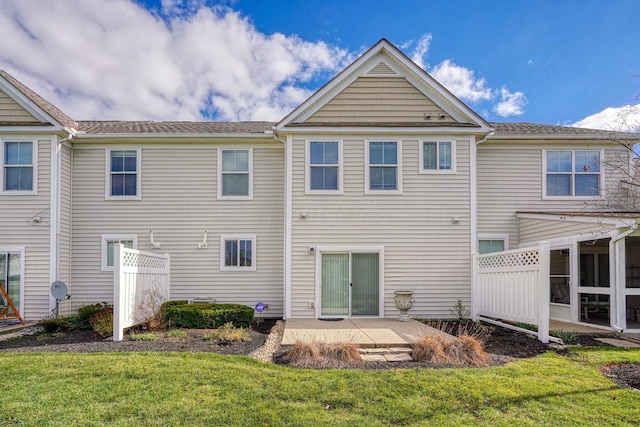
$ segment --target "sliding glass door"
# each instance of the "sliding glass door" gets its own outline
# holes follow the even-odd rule
[[[5,252],[0,251],[0,285],[7,291],[15,306],[20,311],[21,309],[20,293],[21,273],[21,257],[19,253]]]
[[[379,269],[379,253],[372,253],[346,252],[342,253],[322,253],[321,278],[321,315],[329,317],[344,317],[355,316],[374,317],[379,315],[379,300],[380,292]]]

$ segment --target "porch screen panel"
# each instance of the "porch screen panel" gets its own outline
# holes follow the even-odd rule
[[[343,254],[322,254],[322,305],[321,314],[327,316],[349,316],[349,253]]]
[[[379,312],[379,262],[377,253],[354,253],[352,256],[352,316],[378,316]]]

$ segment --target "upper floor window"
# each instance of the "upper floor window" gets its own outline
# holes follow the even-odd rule
[[[256,271],[255,253],[256,235],[221,235],[221,271],[239,271],[243,270]]]
[[[455,143],[452,141],[445,141],[439,140],[437,141],[425,141],[420,144],[420,157],[421,161],[420,168],[420,172],[424,173],[441,172],[455,173]]]
[[[601,151],[546,151],[546,162],[545,179],[546,191],[545,195],[555,197],[559,196],[570,197],[591,197],[600,195],[601,181]]]
[[[341,187],[340,183],[341,179],[340,144],[336,141],[310,141],[307,148],[308,156],[307,189],[310,191],[328,191],[339,192]]]
[[[250,199],[252,196],[252,149],[245,149],[241,150],[235,149],[220,149],[218,158],[219,162],[218,198],[243,199]]]
[[[35,193],[36,144],[32,141],[4,141],[2,145],[2,164],[3,168],[2,175],[2,191]]]
[[[108,179],[107,198],[141,199],[140,188],[140,150],[117,150],[107,150],[108,162]]]
[[[401,146],[400,142],[388,141],[382,142],[372,141],[368,143],[366,151],[366,160],[367,166],[365,187],[366,192],[401,192]]]

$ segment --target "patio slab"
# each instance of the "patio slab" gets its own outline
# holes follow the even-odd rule
[[[286,319],[282,345],[293,345],[297,341],[335,343],[339,342],[356,344],[360,347],[409,347],[417,338],[438,335],[449,336],[442,332],[414,320],[407,322],[399,322],[394,319],[373,319],[353,318],[334,321],[325,321],[317,319]]]

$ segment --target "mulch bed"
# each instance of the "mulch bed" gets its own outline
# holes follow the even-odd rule
[[[252,327],[249,332],[251,337],[250,341],[225,344],[203,339],[210,330],[182,329],[187,333],[187,337],[167,337],[167,331],[155,331],[157,341],[135,341],[126,336],[122,342],[114,342],[110,338],[105,338],[92,331],[70,331],[47,334],[43,333],[24,335],[0,341],[0,352],[66,352],[85,353],[108,352],[206,352],[227,355],[249,355],[264,344],[272,328],[275,324],[275,320],[266,320]],[[490,337],[485,343],[485,348],[490,357],[490,365],[500,365],[514,360],[533,357],[548,351],[556,351],[562,354],[563,350],[540,342],[533,336],[495,326]],[[640,389],[640,364],[620,364],[607,366],[602,369],[603,374],[620,386]],[[357,368],[362,369],[395,369],[429,367],[442,367],[426,363],[412,362],[367,362]],[[577,335],[577,339],[571,345],[590,346],[607,346],[594,339],[598,336],[588,335]],[[274,357],[277,364],[283,352],[279,350]]]

